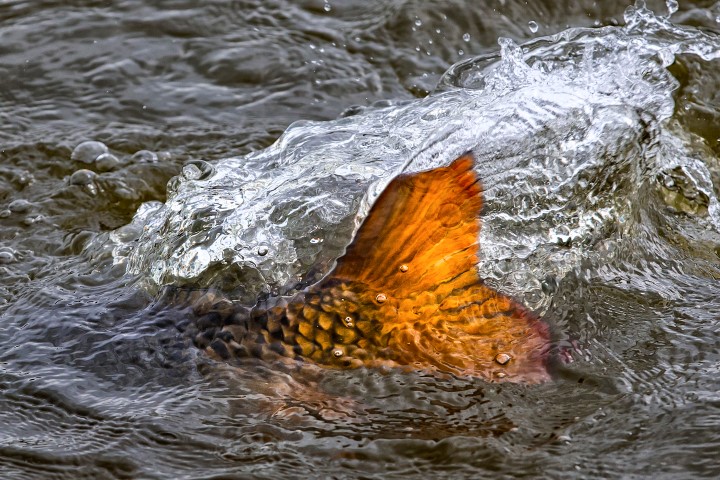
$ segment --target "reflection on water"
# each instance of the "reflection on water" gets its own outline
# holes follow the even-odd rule
[[[132,0],[109,2],[6,2],[0,9],[3,30],[0,151],[0,465],[5,478],[205,478],[215,476],[391,476],[454,475],[470,478],[504,476],[697,478],[718,476],[718,338],[720,259],[718,88],[718,4],[682,2],[670,18],[612,2],[561,3],[385,2],[166,3],[151,6]],[[521,300],[551,324],[557,348],[572,351],[574,362],[557,367],[554,381],[540,385],[490,384],[470,378],[386,369],[328,370],[308,364],[277,364],[249,359],[234,363],[216,362],[194,347],[189,335],[194,319],[181,309],[154,302],[161,285],[215,286],[249,306],[259,297],[293,292],[329,272],[378,194],[395,175],[444,165],[471,148],[486,192],[479,271],[488,284]],[[658,1],[649,6],[664,14],[669,8]]]

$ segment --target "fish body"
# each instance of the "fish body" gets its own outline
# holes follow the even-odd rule
[[[235,306],[231,301],[208,296],[193,303],[198,320],[195,343],[214,357],[226,360],[236,357],[303,359],[331,368],[394,367],[479,377],[489,381],[539,383],[550,379],[547,366],[550,337],[548,325],[514,300],[485,285],[477,271],[478,241],[482,203],[482,189],[473,169],[475,159],[468,153],[448,166],[425,172],[401,175],[394,179],[378,199],[344,254],[325,278],[293,296],[269,298],[249,309]]]

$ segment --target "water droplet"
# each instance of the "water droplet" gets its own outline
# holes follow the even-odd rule
[[[494,360],[499,364],[501,365],[505,365],[511,360],[511,356],[507,354],[503,353],[500,353],[496,355]]]
[[[422,21],[420,19],[416,19],[414,23],[415,23],[415,25],[419,27],[420,26],[422,26]]]
[[[21,213],[29,211],[32,207],[32,204],[28,201],[24,199],[18,199],[11,202],[8,206],[9,210],[14,213]]]
[[[528,26],[530,30],[532,33],[536,33],[537,32],[539,28],[538,24],[534,21],[529,21],[528,24]]]
[[[132,157],[132,161],[139,163],[158,163],[158,157],[156,153],[151,151],[145,150],[140,150],[135,153]]]
[[[339,358],[339,357],[343,356],[343,350],[338,348],[332,350],[334,351],[332,352],[334,356]]]
[[[105,172],[110,171],[116,169],[120,164],[120,160],[116,156],[111,153],[104,153],[95,158],[95,164],[98,171]]]
[[[677,0],[666,0],[666,4],[668,11],[668,17],[672,16],[673,14],[677,12],[678,8],[678,4]]]
[[[321,243],[323,240],[322,238],[314,237],[310,239],[310,243],[313,244]]]
[[[381,304],[385,302],[387,300],[387,296],[383,293],[381,293],[376,296],[376,301]]]
[[[495,372],[495,376],[499,378],[504,378],[508,375],[504,372]]]
[[[168,181],[166,189],[167,189],[168,196],[172,196],[178,192],[178,189],[181,183],[181,177],[179,176],[175,176]]]
[[[465,33],[462,37],[465,42],[469,42],[471,39],[471,37],[469,33]]]
[[[329,3],[325,3],[323,7],[324,11],[329,12],[330,12],[332,8],[330,4]]]
[[[344,318],[344,324],[348,327],[353,327],[353,318],[349,316],[348,316]]]
[[[71,154],[71,160],[91,164],[101,155],[108,152],[108,148],[104,143],[96,141],[86,141],[77,145]]]
[[[459,51],[458,49],[458,53],[460,56],[464,55],[464,52],[461,48]]]
[[[399,268],[400,272],[404,273],[408,271],[409,269],[408,265],[406,264],[401,264]]]
[[[259,246],[257,251],[258,255],[263,256],[267,255],[267,254],[269,251],[268,247],[263,245]]]
[[[97,175],[92,171],[85,169],[80,169],[73,173],[70,178],[70,184],[75,185],[83,186],[93,184],[94,180]]]

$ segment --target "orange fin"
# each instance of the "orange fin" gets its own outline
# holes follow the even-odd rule
[[[388,359],[396,364],[482,377],[492,381],[540,383],[550,378],[546,368],[547,351],[550,343],[548,326],[518,303],[484,284],[477,270],[482,189],[474,170],[474,158],[466,153],[447,167],[410,175],[401,175],[392,181],[376,202],[344,255],[330,274],[315,287],[318,316],[349,320],[355,323],[360,332],[327,337],[325,342],[336,341],[325,350],[339,353],[339,362],[357,346],[369,357],[362,361],[367,365],[385,365]],[[323,328],[321,321],[311,321],[310,328]],[[335,360],[326,353],[323,362],[332,364]],[[355,361],[353,353],[348,358]]]
[[[479,217],[482,206],[482,189],[474,170],[474,157],[468,152],[448,166],[414,174],[402,174],[394,179],[376,201],[353,241],[328,277],[361,282],[372,288],[388,289],[401,298],[410,293],[434,290],[444,283],[453,282],[452,288],[458,288],[472,284],[479,280],[476,270],[480,224]]]

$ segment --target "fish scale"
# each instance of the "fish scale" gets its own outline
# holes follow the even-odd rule
[[[361,317],[351,317],[360,307],[349,299],[347,284],[330,290],[331,294],[314,288],[299,293],[283,304],[277,305],[275,299],[264,302],[250,310],[240,307],[228,311],[228,300],[203,292],[175,296],[172,303],[189,302],[195,319],[196,332],[193,339],[198,348],[207,349],[216,356],[226,360],[251,356],[262,358],[275,358],[278,354],[291,358],[308,358],[323,365],[342,367],[359,366],[359,362],[371,359],[370,351],[374,351],[377,359],[392,360],[386,347],[390,336],[382,333],[382,324],[379,320],[380,312],[365,312]],[[353,318],[351,322],[345,320]]]

